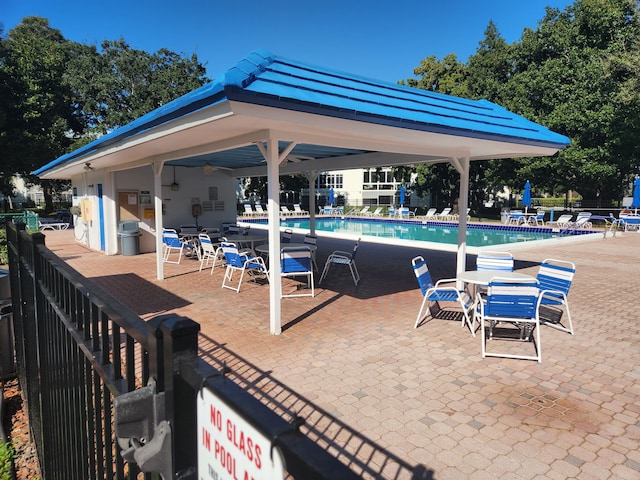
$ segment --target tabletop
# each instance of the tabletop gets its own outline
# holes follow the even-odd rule
[[[516,280],[535,280],[535,277],[528,275],[516,272],[493,270],[474,270],[472,271],[465,271],[458,274],[457,279],[467,283],[482,285],[488,285],[493,278],[497,277]]]

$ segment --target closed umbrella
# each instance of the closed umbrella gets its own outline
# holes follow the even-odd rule
[[[635,208],[635,213],[637,213],[637,209],[640,208],[640,177],[636,177],[634,184],[633,196],[633,200],[631,206],[631,207]]]
[[[335,201],[335,193],[333,188],[331,188],[329,194],[329,203],[332,207],[334,205]]]
[[[525,185],[523,194],[522,199],[522,204],[524,208],[525,206],[525,213],[526,215],[528,209],[531,205],[531,185],[528,179]]]
[[[402,206],[404,206],[405,198],[405,187],[403,184],[400,189],[400,199],[399,199],[401,207]]]

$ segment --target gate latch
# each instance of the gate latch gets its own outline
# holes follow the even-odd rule
[[[155,381],[150,379],[148,385],[116,397],[114,401],[115,413],[115,432],[122,456],[125,461],[132,463],[136,463],[142,472],[156,472],[161,474],[164,480],[171,480],[173,476],[173,467],[171,443],[171,427],[169,422],[164,419],[164,393],[156,393]]]

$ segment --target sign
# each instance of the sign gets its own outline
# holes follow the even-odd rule
[[[271,448],[271,441],[243,418],[230,406],[212,392],[205,388],[198,394],[197,418],[198,440],[198,480],[268,480],[284,478],[284,462],[277,447]]]

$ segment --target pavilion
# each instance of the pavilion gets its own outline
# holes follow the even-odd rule
[[[237,63],[221,77],[44,166],[33,173],[44,179],[69,179],[80,194],[73,196],[82,208],[82,227],[87,242],[108,254],[116,254],[118,221],[130,214],[145,220],[157,254],[157,278],[164,279],[161,232],[167,217],[177,221],[180,210],[175,205],[189,205],[196,189],[209,192],[208,222],[235,219],[236,207],[234,183],[238,177],[266,176],[268,181],[269,257],[279,259],[279,175],[304,174],[309,179],[312,225],[315,208],[314,180],[321,171],[427,163],[450,162],[460,174],[459,210],[465,211],[468,204],[469,165],[471,161],[504,158],[550,156],[570,144],[569,139],[486,100],[471,100],[374,80],[280,57],[259,49]],[[281,281],[278,262],[273,262],[270,286],[270,333],[281,333]],[[458,242],[457,271],[464,270],[466,251],[466,216],[461,215]],[[176,168],[184,173],[182,193],[177,189]],[[216,179],[216,186],[206,185],[207,178]],[[190,185],[185,193],[184,181]]]

